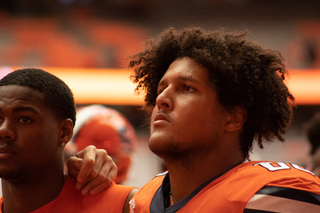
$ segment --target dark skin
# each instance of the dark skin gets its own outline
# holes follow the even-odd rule
[[[71,119],[60,120],[44,105],[44,95],[37,91],[29,88],[14,85],[0,87],[0,118],[1,124],[0,133],[2,154],[0,156],[0,170],[2,179],[3,199],[4,204],[3,211],[7,213],[14,212],[29,212],[40,207],[56,198],[60,192],[64,184],[63,161],[63,144],[66,144],[71,138],[73,131],[73,124]]]
[[[73,123],[71,119],[60,119],[44,104],[44,96],[41,92],[25,87],[13,85],[0,87],[0,175],[2,178],[3,202],[3,207],[2,211],[7,213],[14,212],[29,212],[38,208],[50,202],[58,196],[64,184],[65,177],[63,165],[63,151],[64,145],[68,143],[72,136],[73,132]],[[104,150],[99,150],[89,146],[85,151],[91,155],[73,161],[74,165],[74,169],[69,171],[71,174],[75,172],[79,173],[77,187],[84,195],[99,193],[109,185],[116,176],[116,167],[111,158]],[[77,153],[81,157],[82,153]],[[78,172],[82,167],[85,168]]]

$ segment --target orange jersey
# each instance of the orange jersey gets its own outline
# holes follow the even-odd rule
[[[49,203],[31,212],[34,213],[71,213],[75,212],[80,213],[97,213],[101,212],[106,213],[106,212],[113,213],[121,213],[126,199],[128,195],[134,187],[119,185],[113,183],[105,190],[101,193],[95,196],[82,196],[80,191],[76,189],[75,184],[75,180],[67,176],[64,186],[61,192],[58,197]],[[0,213],[2,213],[3,200],[1,197],[0,202],[1,206]]]
[[[170,189],[169,178],[168,174],[162,174],[156,177],[138,191],[130,202],[130,209],[132,213],[163,212],[193,213],[196,212],[207,213],[217,212],[221,213],[256,212],[303,212],[320,212],[320,179],[310,172],[294,164],[278,162],[270,162],[256,161],[241,164],[227,172],[206,182],[185,198],[170,206],[165,204],[168,200]]]

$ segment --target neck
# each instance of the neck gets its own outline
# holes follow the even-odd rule
[[[2,212],[7,213],[21,212],[19,213],[29,212],[35,210],[57,198],[63,187],[65,177],[62,169],[62,171],[56,174],[50,173],[50,175],[42,176],[38,178],[31,181],[18,181],[2,180],[3,200],[3,208]]]
[[[192,158],[187,162],[171,162],[165,160],[169,173],[170,179],[170,183],[172,196],[175,202],[177,202],[186,197],[190,194],[200,186],[207,181],[231,169],[244,161],[241,152],[237,156],[233,156],[232,160],[227,158],[230,156],[228,152],[228,156],[221,157],[217,157],[217,155],[211,154],[204,157],[198,158]]]

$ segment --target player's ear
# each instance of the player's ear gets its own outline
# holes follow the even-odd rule
[[[60,133],[59,138],[61,145],[61,146],[65,146],[71,139],[73,134],[73,124],[72,120],[68,118],[69,119],[64,119],[60,124]]]
[[[235,106],[232,110],[229,111],[229,116],[226,122],[225,130],[228,132],[232,132],[242,130],[242,128],[247,118],[247,112],[244,108],[239,106]]]

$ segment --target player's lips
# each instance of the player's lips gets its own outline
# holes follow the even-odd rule
[[[166,115],[162,113],[159,113],[155,116],[154,123],[169,122],[170,122],[170,119]]]
[[[13,151],[10,149],[6,147],[0,147],[0,159],[3,159],[9,157],[11,155],[13,155]]]

